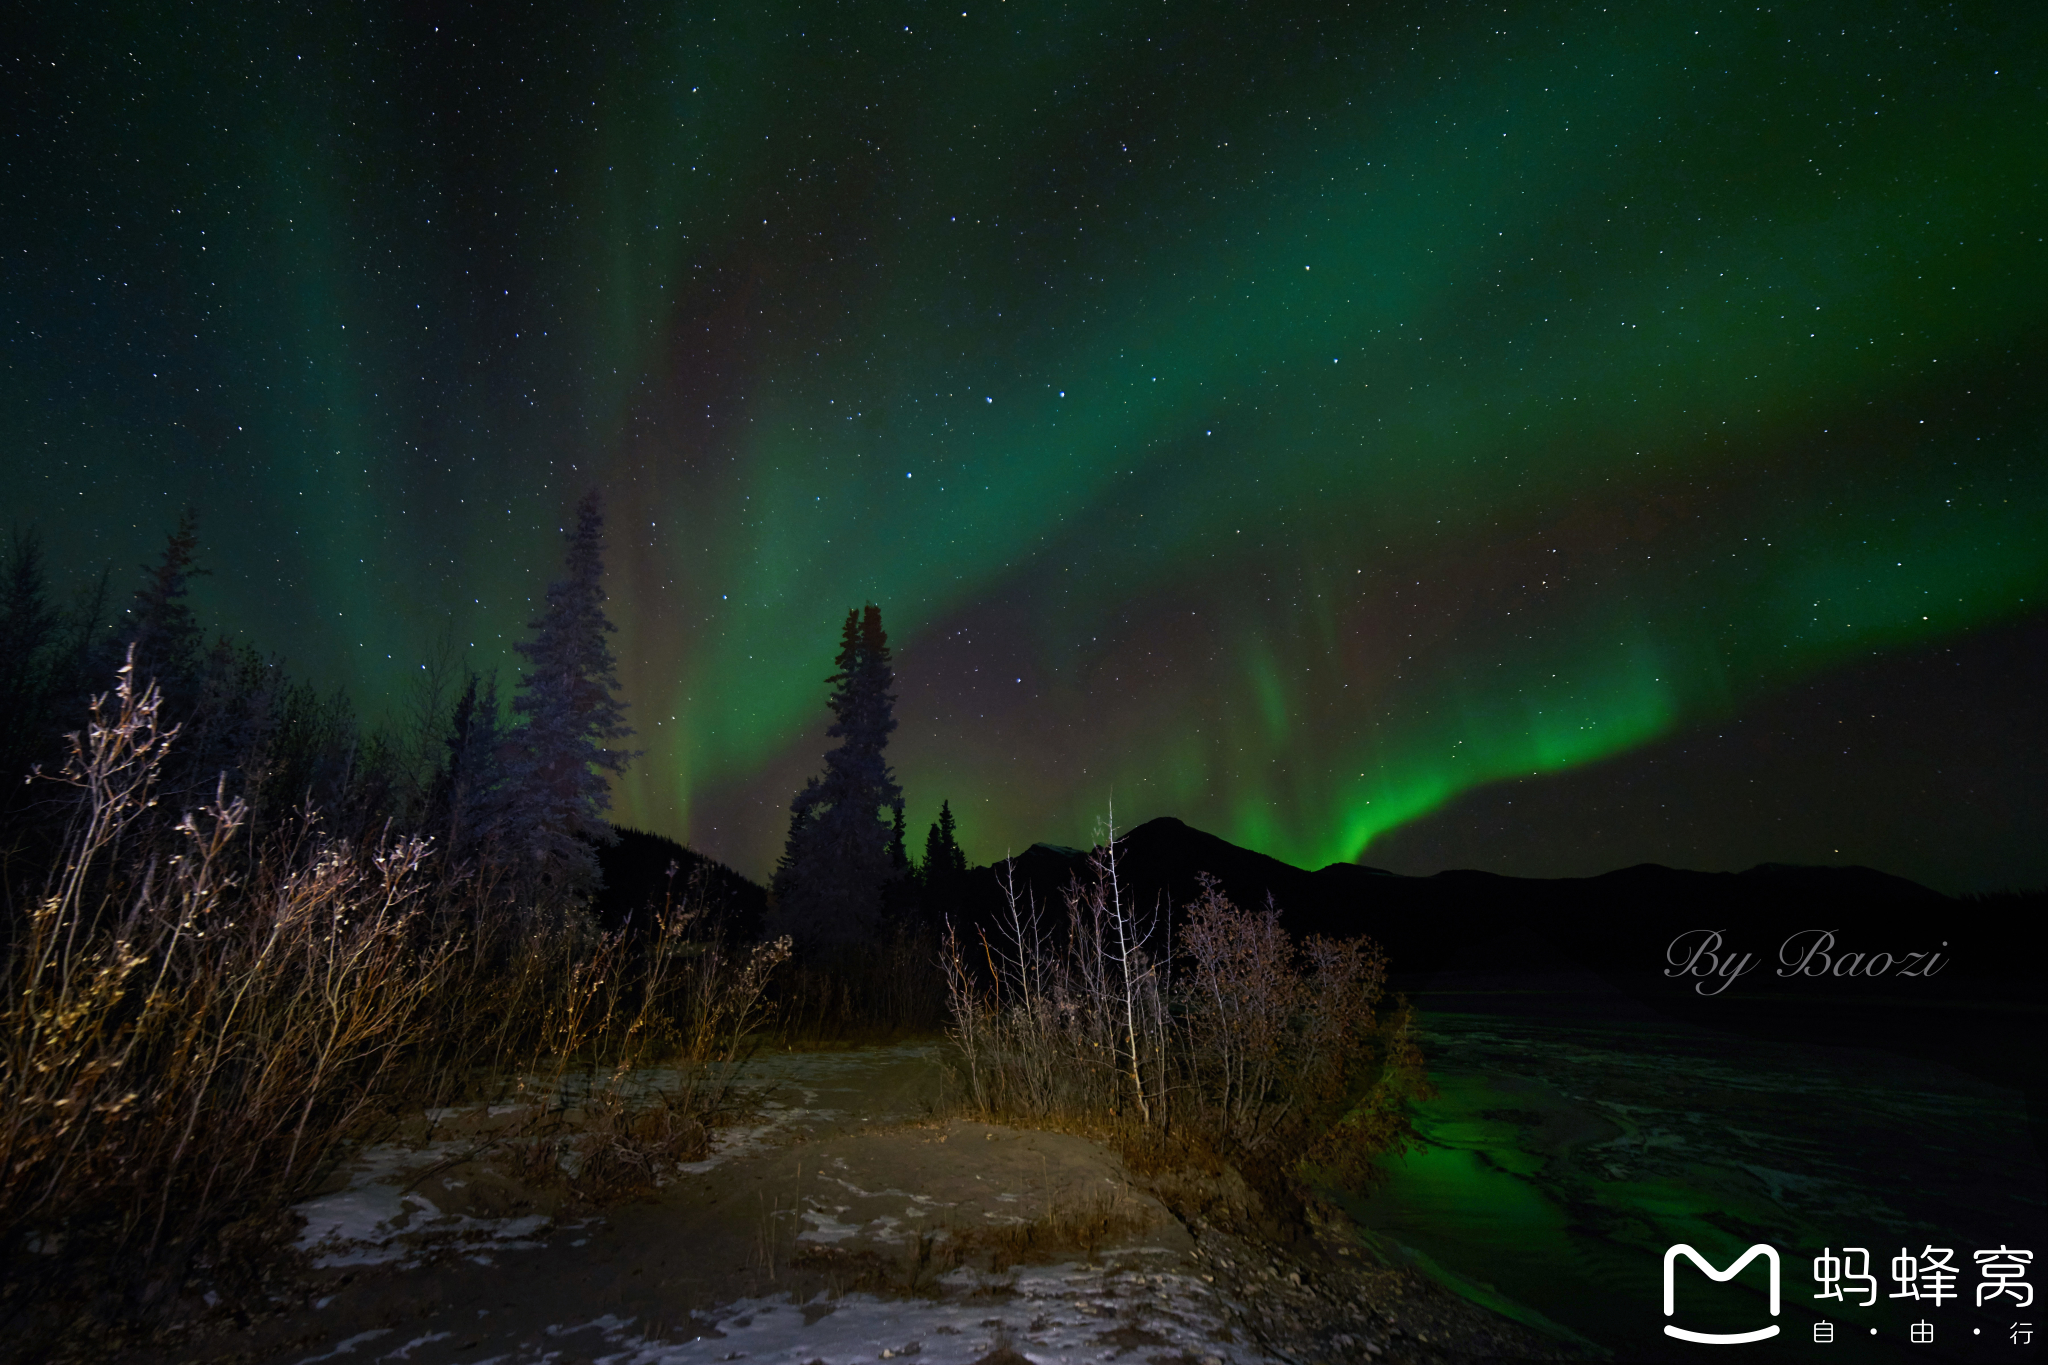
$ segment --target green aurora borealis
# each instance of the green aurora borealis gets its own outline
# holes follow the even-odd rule
[[[618,815],[765,873],[796,785],[817,764],[836,623],[864,599],[882,604],[901,678],[894,761],[921,823],[949,796],[978,860],[1041,838],[1079,843],[1112,796],[1123,822],[1165,813],[1305,866],[1362,857],[1471,794],[1519,782],[1539,808],[1589,766],[1649,751],[1870,662],[2032,626],[2048,589],[2044,13],[2033,5],[1600,6],[762,3],[509,10],[436,5],[24,14],[9,21],[1,235],[8,507],[76,574],[148,558],[182,504],[201,509],[207,617],[378,707],[447,639],[501,670],[556,559],[561,515],[591,481],[610,497],[612,614],[641,757],[617,792]],[[1886,791],[1863,791],[1818,848],[1723,843],[1731,858],[1863,861],[1956,884],[1969,877],[1938,852],[1834,845]],[[2041,801],[2032,760],[1987,780],[1987,800]],[[1500,871],[1598,871],[1618,850],[1591,846]],[[2036,818],[1989,876],[2043,875]],[[1552,800],[1545,827],[1567,842],[1579,818]],[[1684,862],[1686,846],[1640,846],[1626,856]],[[1740,781],[1776,782],[1768,753]]]

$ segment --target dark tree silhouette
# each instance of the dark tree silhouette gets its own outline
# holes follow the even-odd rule
[[[940,916],[956,913],[959,908],[968,869],[965,853],[957,841],[955,820],[951,813],[949,801],[943,801],[939,817],[928,829],[921,875],[923,880],[925,905],[930,913]]]
[[[915,870],[907,854],[905,813],[900,799],[893,808],[893,816],[889,840],[888,853],[893,878],[901,880],[913,877]]]
[[[467,863],[486,853],[502,791],[505,737],[495,677],[485,678],[471,671],[455,703],[445,740],[446,753],[431,782],[426,800],[426,822],[458,863]]]
[[[594,488],[578,503],[573,528],[566,530],[565,577],[548,586],[546,611],[528,625],[533,638],[514,646],[527,662],[512,708],[524,721],[509,743],[505,790],[494,832],[500,846],[519,859],[521,879],[539,904],[557,910],[593,888],[599,875],[593,845],[609,840],[609,776],[623,771],[635,753],[610,745],[634,733],[623,720],[624,704],[617,699],[616,662],[606,636],[616,630],[604,611],[601,499]]]
[[[899,845],[903,797],[883,754],[894,728],[891,659],[878,607],[871,604],[846,616],[829,705],[835,719],[826,734],[842,742],[825,755],[825,775],[812,778],[793,801],[789,837],[773,883],[775,931],[792,934],[801,953],[870,939],[877,929],[885,892],[908,865]]]
[[[52,699],[60,717],[83,715],[90,695],[106,689],[106,680],[113,677],[123,658],[112,620],[114,597],[111,568],[105,568],[87,585],[76,592],[54,655],[51,677]]]
[[[200,666],[201,629],[187,599],[191,579],[209,572],[195,567],[197,513],[189,508],[181,514],[176,529],[169,534],[163,556],[155,566],[145,566],[145,578],[128,612],[126,640],[134,646],[133,660],[137,677],[155,679],[174,713],[191,704]]]
[[[14,788],[32,764],[49,756],[49,737],[56,727],[52,713],[56,659],[63,619],[49,603],[40,539],[31,531],[16,530],[12,535],[4,566],[0,566],[0,778]]]

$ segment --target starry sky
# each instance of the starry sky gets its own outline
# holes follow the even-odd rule
[[[1636,863],[1866,862],[1956,891],[2048,883],[2048,382],[2046,12],[2013,3],[1233,4],[752,1],[654,4],[19,7],[0,25],[0,445],[7,519],[39,529],[65,582],[153,558],[181,506],[200,512],[203,618],[377,712],[398,707],[431,658],[502,671],[556,564],[566,509],[593,483],[608,496],[611,612],[641,758],[615,788],[616,814],[765,875],[783,838],[788,800],[825,748],[825,679],[846,610],[879,602],[900,672],[895,761],[916,838],[949,797],[973,859],[1166,814],[1291,861],[1565,876]]]

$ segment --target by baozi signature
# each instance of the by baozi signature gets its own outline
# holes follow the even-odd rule
[[[1807,929],[1790,934],[1779,946],[1776,976],[1787,979],[1819,977],[1853,978],[1898,977],[1930,978],[1948,966],[1951,959],[1939,951],[1878,952],[1853,951],[1838,947],[1835,930]],[[1725,945],[1722,930],[1694,929],[1679,933],[1667,948],[1665,977],[1693,980],[1696,993],[1714,996],[1762,965],[1750,954]]]

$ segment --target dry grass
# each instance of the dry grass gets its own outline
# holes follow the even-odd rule
[[[878,1043],[902,1037],[936,1034],[944,1027],[946,993],[939,972],[939,942],[928,930],[898,921],[876,942],[846,945],[809,958],[782,973],[775,986],[777,1043],[783,1047]]]
[[[691,893],[679,905],[672,889],[646,940],[636,942],[625,930],[598,939],[583,952],[556,950],[549,958],[556,970],[533,973],[540,1025],[510,1072],[490,1072],[493,1103],[523,1105],[532,1116],[504,1138],[521,1149],[522,1176],[531,1183],[564,1180],[581,1196],[598,1203],[653,1186],[663,1171],[706,1154],[710,1121],[725,1107],[750,1038],[769,1016],[763,993],[792,947],[786,938],[738,952],[690,936],[710,915],[700,896]],[[659,1065],[668,1086],[649,1084]]]
[[[970,1263],[996,1274],[1018,1264],[1039,1264],[1073,1258],[1095,1259],[1101,1248],[1147,1230],[1154,1223],[1150,1212],[1119,1190],[1058,1200],[1036,1219],[1018,1224],[957,1228],[946,1241],[942,1257],[956,1266]]]
[[[519,923],[484,869],[446,869],[417,837],[350,842],[326,836],[315,813],[303,812],[286,835],[252,847],[245,805],[222,794],[194,812],[159,811],[156,780],[178,731],[159,722],[160,694],[124,666],[114,692],[97,700],[59,779],[72,789],[73,812],[59,859],[25,913],[10,921],[0,951],[0,1256],[12,1268],[0,1290],[0,1337],[52,1326],[23,1318],[62,1303],[112,1319],[152,1307],[180,1288],[194,1257],[218,1263],[238,1245],[291,1234],[282,1212],[314,1189],[354,1145],[389,1129],[398,1115],[468,1098],[527,1104],[527,1126],[503,1141],[513,1158],[596,1199],[646,1185],[661,1166],[700,1155],[748,1036],[764,1022],[764,988],[789,951],[787,940],[736,953],[697,937],[708,920],[701,896],[671,894],[647,934],[600,936],[570,920],[542,931]],[[644,1084],[653,1063],[670,1063],[665,1090]]]

